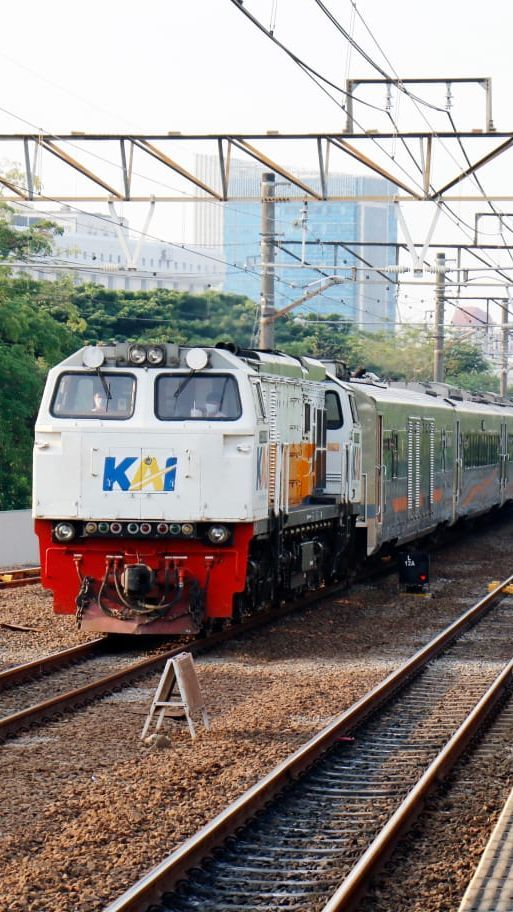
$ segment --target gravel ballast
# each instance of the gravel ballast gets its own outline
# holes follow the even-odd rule
[[[488,581],[509,576],[513,521],[490,528],[431,558],[434,599],[399,594],[396,574],[365,585],[360,584],[335,600],[293,615],[195,661],[212,725],[208,733],[198,726],[199,737],[193,743],[183,722],[166,721],[165,730],[172,743],[162,749],[143,744],[139,736],[159,675],[152,675],[137,685],[8,741],[0,750],[4,792],[0,856],[1,867],[0,908],[13,912],[97,912],[307,739],[326,724],[333,715],[344,710],[486,591]],[[3,668],[87,639],[75,629],[73,618],[54,618],[49,596],[35,586],[0,593],[0,621],[37,627],[33,633],[0,628]],[[425,910],[453,909],[435,899]]]

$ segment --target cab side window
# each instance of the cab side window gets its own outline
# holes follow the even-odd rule
[[[343,425],[343,414],[339,396],[335,391],[331,390],[326,392],[325,396],[325,400],[327,416],[327,430],[333,430],[340,429]]]

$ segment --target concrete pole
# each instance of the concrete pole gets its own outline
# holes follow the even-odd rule
[[[274,345],[274,323],[273,319],[275,312],[274,281],[275,272],[274,267],[275,250],[274,246],[275,234],[275,174],[270,172],[263,172],[261,179],[261,242],[260,246],[262,266],[260,311],[260,324],[259,343],[260,349],[272,349]]]
[[[507,396],[508,364],[509,332],[508,324],[509,310],[509,301],[504,300],[502,304],[501,321],[501,360],[500,383],[500,396]]]
[[[438,253],[436,256],[436,274],[434,327],[435,331],[434,340],[434,363],[433,378],[435,382],[443,382],[444,376],[444,314],[445,292],[445,253]]]

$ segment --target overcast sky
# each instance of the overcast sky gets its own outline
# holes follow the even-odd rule
[[[49,131],[120,131],[129,128],[143,131],[332,130],[343,124],[343,115],[281,50],[271,44],[229,0],[107,0],[90,0],[82,6],[54,0],[44,3],[28,0],[21,6],[2,4],[2,46],[0,52],[1,107],[19,118],[0,112],[0,130],[10,132],[33,125]],[[330,9],[345,28],[353,33],[369,54],[388,72],[393,67],[401,77],[491,76],[494,81],[496,126],[510,127],[511,39],[513,32],[513,5],[506,0],[489,0],[486,4],[461,0],[433,0],[428,4],[393,0],[389,4],[372,0],[358,0],[356,17],[350,0],[328,0]],[[245,0],[245,6],[267,26],[274,24],[274,36],[336,83],[349,77],[379,75],[353,50],[348,59],[348,44],[313,0]]]
[[[297,132],[338,131],[344,129],[343,95],[333,92],[339,104],[330,99],[277,47],[250,22],[230,0],[101,0],[78,5],[58,0],[26,0],[22,7],[3,3],[0,57],[0,133],[30,132],[36,129],[58,133],[73,131],[98,132],[250,132],[272,130]],[[505,0],[490,0],[485,4],[470,0],[432,0],[427,5],[400,0],[384,3],[377,0],[325,0],[334,16],[385,72],[402,77],[492,77],[493,83],[494,122],[497,129],[513,129],[511,97],[512,69],[513,4]],[[244,8],[252,12],[282,43],[333,82],[344,87],[346,78],[379,76],[375,69],[356,52],[313,0],[244,0]],[[453,115],[458,128],[485,128],[484,92],[480,88],[454,89]],[[424,107],[417,112],[405,98],[393,94],[391,111],[402,129],[447,129],[447,117]],[[180,241],[180,218],[175,210],[157,220],[159,236]],[[367,130],[383,125],[383,115],[357,104],[355,111],[358,123]],[[444,87],[432,91],[419,86],[417,94],[443,108],[446,100]],[[385,89],[381,87],[362,91],[361,96],[382,109],[386,103]],[[511,193],[511,168],[502,165],[496,169],[502,192]],[[427,206],[415,222],[421,236],[432,215]],[[135,225],[142,218],[125,206],[123,212]],[[311,163],[297,159],[289,164],[299,166]],[[343,170],[355,170],[348,158]],[[513,211],[513,204],[503,204],[504,210]],[[472,221],[467,206],[464,217]]]

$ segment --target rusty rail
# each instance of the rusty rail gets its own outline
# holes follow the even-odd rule
[[[98,653],[106,642],[106,638],[102,637],[40,658],[30,662],[8,668],[0,672],[0,691],[15,684],[20,684],[61,668],[75,661]]]
[[[34,723],[46,720],[65,711],[85,704],[121,686],[129,685],[135,680],[159,668],[168,659],[183,651],[189,651],[194,655],[198,655],[234,638],[278,619],[292,612],[332,596],[344,586],[339,584],[307,596],[300,602],[291,602],[269,611],[264,612],[214,634],[173,648],[142,660],[102,678],[19,711],[0,720],[0,741]],[[104,637],[70,649],[5,671],[0,673],[0,687],[21,683],[49,670],[64,666],[72,661],[96,653],[108,640]],[[52,669],[48,662],[55,662]]]
[[[13,588],[40,583],[41,579],[41,568],[39,567],[12,569],[6,569],[0,570],[0,589],[6,589]]]
[[[334,743],[372,713],[408,680],[451,642],[476,622],[503,594],[503,590],[513,582],[513,574],[467,611],[399,668],[311,739],[177,849],[166,859],[106,908],[104,912],[145,912],[152,903],[158,903],[163,893],[169,891],[230,835],[283,790],[289,782],[296,779],[318,759]],[[463,726],[462,740],[453,745],[454,736],[430,768],[410,794],[417,793],[419,802],[439,776],[446,773],[474,732],[491,706],[483,698],[468,719],[477,718],[476,724],[466,721]],[[365,882],[366,872],[360,871],[346,888],[349,894],[342,898],[339,905],[326,906],[325,912],[352,908],[348,902],[358,896]],[[387,850],[391,847],[418,806],[413,804],[407,806],[405,819],[386,826],[392,831],[387,836]],[[512,663],[501,674],[497,693],[493,698],[494,704],[511,676]],[[374,848],[370,856],[369,867],[371,876],[383,856]]]

